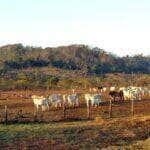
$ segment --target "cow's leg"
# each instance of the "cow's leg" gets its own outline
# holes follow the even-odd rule
[[[124,101],[125,100],[124,95],[122,92],[122,100]]]
[[[78,108],[79,105],[79,101],[78,100],[76,104]]]
[[[98,102],[96,105],[96,108],[98,108],[99,104]]]
[[[115,103],[115,98],[116,98],[114,95],[113,100]]]
[[[89,106],[89,100],[86,100],[86,104],[88,108]]]
[[[49,110],[49,104],[47,104],[48,112]]]
[[[114,98],[114,97],[110,96],[110,98],[113,102]]]
[[[121,102],[123,101],[122,96],[118,97],[120,98]]]
[[[44,105],[41,106],[42,110],[43,112],[44,110]]]
[[[59,104],[57,102],[56,107],[56,109],[59,109]]]
[[[34,105],[34,114],[37,114],[38,110],[38,105]]]
[[[74,102],[73,103],[73,108],[75,109],[76,106]]]
[[[62,101],[60,104],[60,109],[63,105],[62,104]]]
[[[38,113],[39,107],[39,105],[36,105],[36,110]]]
[[[76,100],[75,105],[75,107],[78,107],[78,102]]]

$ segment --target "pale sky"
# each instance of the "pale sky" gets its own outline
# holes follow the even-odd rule
[[[150,0],[0,0],[0,46],[8,44],[21,43],[25,45],[48,47],[75,44],[86,44],[90,46],[97,46],[109,52],[112,52],[120,56],[127,55],[139,54],[150,55]]]

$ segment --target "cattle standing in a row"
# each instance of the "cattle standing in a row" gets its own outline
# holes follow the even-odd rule
[[[79,95],[77,94],[68,94],[70,95],[64,94],[65,95],[57,94],[52,94],[48,96],[48,98],[42,96],[38,96],[34,95],[30,97],[33,99],[33,102],[37,110],[38,110],[41,105],[42,111],[46,109],[44,108],[47,107],[49,111],[49,106],[51,106],[57,108],[65,106],[71,106],[76,107],[74,106],[79,106]]]
[[[74,93],[70,94],[52,94],[48,96],[48,98],[41,96],[37,96],[33,95],[32,97],[35,107],[36,105],[37,111],[39,108],[39,106],[41,106],[43,111],[46,107],[47,108],[49,109],[49,105],[50,106],[58,108],[60,107],[67,106],[72,107],[79,106],[79,94],[76,94],[74,90],[71,91]],[[150,92],[147,88],[128,86],[130,87],[122,87],[118,89],[120,90],[119,92],[115,91],[111,91],[110,90],[109,95],[115,102],[116,98],[120,98],[120,100],[141,100],[143,95],[148,94],[150,94]],[[84,95],[84,96],[87,106],[88,106],[90,102],[92,106],[98,106],[102,101],[102,95],[104,91],[102,90],[105,88],[101,87],[100,88],[96,88],[98,89],[97,93],[88,93]],[[114,89],[113,87],[112,89]]]
[[[138,87],[134,87],[130,86],[130,87],[120,89],[122,90],[124,95],[124,99],[126,100],[130,99],[128,100],[141,100],[142,98],[140,89]]]
[[[142,97],[146,96],[150,96],[150,91],[149,89],[145,87],[129,86],[127,87],[119,87],[121,88],[117,87],[101,87],[102,90],[100,91],[104,92],[109,91],[110,95],[109,93],[110,97],[111,95],[116,95],[116,97],[120,97],[119,96],[120,91],[122,91],[124,95],[124,99],[126,100],[133,99],[141,100],[142,98]],[[112,93],[114,92],[118,92],[118,94],[115,93],[115,94]]]

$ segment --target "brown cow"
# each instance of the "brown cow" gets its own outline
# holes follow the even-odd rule
[[[121,101],[124,101],[124,96],[123,91],[118,91],[120,92],[115,91],[111,91],[110,90],[109,95],[115,102],[116,97],[119,97]]]

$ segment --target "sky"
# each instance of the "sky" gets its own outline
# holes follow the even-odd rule
[[[21,43],[25,45],[47,47],[54,47],[63,45],[80,44],[84,44],[88,45],[92,47],[98,47],[115,54],[119,56],[141,54],[150,55],[150,0],[0,0],[0,46],[8,44]]]

